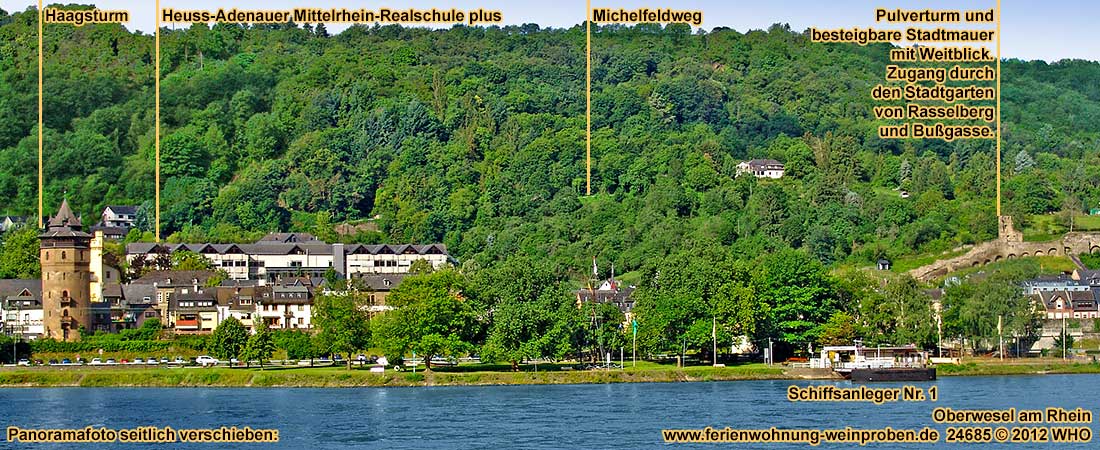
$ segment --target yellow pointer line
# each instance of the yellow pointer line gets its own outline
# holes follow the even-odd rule
[[[591,19],[591,0],[588,0],[586,12],[586,195],[591,195]]]
[[[38,51],[39,49],[38,61],[38,164],[38,228],[43,227],[43,162],[43,127],[44,125],[43,114],[43,22],[44,18],[42,0],[38,0]]]
[[[997,115],[996,119],[997,125],[996,150],[997,170],[996,183],[997,191],[996,208],[998,217],[1001,217],[1001,0],[997,0],[997,17],[996,21],[997,47],[997,61],[996,65],[997,79],[997,99],[996,103]]]
[[[160,17],[161,11],[160,0],[156,1],[155,63],[155,181],[156,185],[155,190],[155,236],[156,242],[160,242],[160,131],[160,71],[161,67],[160,56]]]

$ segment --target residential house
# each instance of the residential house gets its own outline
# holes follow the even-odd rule
[[[310,279],[295,279],[285,284],[279,284],[271,286],[271,298],[260,298],[256,306],[256,318],[264,320],[271,329],[312,329],[311,316],[313,301],[313,294],[315,286]]]
[[[214,290],[201,288],[197,290],[189,287],[177,287],[170,298],[168,308],[168,326],[172,327],[176,333],[195,334],[210,334],[220,322],[218,305]]]
[[[360,287],[366,291],[367,303],[366,307],[368,312],[371,317],[379,313],[392,309],[386,305],[386,298],[392,290],[396,288],[408,274],[359,274],[355,279],[358,283]]]
[[[1077,270],[1070,276],[1041,277],[1025,281],[1023,285],[1024,293],[1032,298],[1039,305],[1045,309],[1045,319],[1089,319],[1100,318],[1100,312],[1097,305],[1100,304],[1100,271],[1085,271]]]
[[[778,179],[783,177],[785,170],[784,165],[776,160],[768,159],[752,159],[754,160],[745,161],[738,164],[736,170],[736,175],[739,176],[743,174],[750,174],[758,178],[763,178]]]
[[[26,216],[4,216],[0,218],[0,232],[5,232],[15,228],[20,225],[25,223],[27,219]]]
[[[0,284],[0,319],[2,319],[2,327],[5,334],[31,339],[41,337],[43,333],[43,307],[41,299],[41,279],[1,279]]]
[[[113,206],[107,206],[102,213],[101,218],[100,226],[111,228],[119,228],[128,230],[133,227],[136,221],[137,210],[137,206],[125,206],[115,205]]]
[[[223,321],[231,317],[237,319],[250,333],[254,331],[255,319],[258,304],[265,303],[270,303],[271,295],[271,287],[254,282],[227,280],[217,287],[216,293],[218,301],[219,321]]]
[[[191,271],[169,270],[167,271],[153,271],[148,273],[140,278],[131,281],[130,285],[141,285],[152,286],[154,295],[153,299],[164,326],[171,326],[174,316],[169,312],[172,305],[172,296],[180,293],[180,288],[190,288],[190,292],[198,291],[205,286],[210,277],[215,276],[214,272],[208,271]]]

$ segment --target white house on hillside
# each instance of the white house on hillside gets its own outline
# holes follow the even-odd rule
[[[739,176],[745,173],[749,173],[758,178],[763,178],[780,179],[784,174],[785,168],[783,164],[775,160],[769,159],[755,159],[742,162],[737,166],[737,175]]]

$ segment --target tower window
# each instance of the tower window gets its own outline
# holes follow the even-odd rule
[[[61,254],[61,258],[62,260],[66,260],[66,251],[62,251]]]
[[[69,291],[67,290],[63,290],[62,293],[62,298],[68,298],[69,296]]]

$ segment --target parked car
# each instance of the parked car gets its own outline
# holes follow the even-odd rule
[[[104,364],[102,359],[100,358],[93,358],[90,362],[89,364],[92,365],[102,365]]]
[[[197,357],[195,361],[196,363],[201,365],[205,367],[206,366],[213,366],[218,364],[220,362],[216,359],[208,355],[203,355]]]
[[[166,357],[161,357],[159,361],[162,364],[168,364],[169,362],[168,358]]]
[[[68,365],[72,364],[72,361],[70,359],[66,358],[61,360],[61,365]]]
[[[31,362],[27,359],[19,359],[17,365],[22,366],[30,366]]]
[[[56,359],[50,359],[48,362],[49,365],[58,365],[59,363],[60,362]]]
[[[110,365],[115,365],[119,363],[115,360],[116,359],[110,358],[108,359],[107,359],[105,364]]]
[[[181,357],[177,356],[172,362],[172,364],[175,364],[182,365],[187,363],[188,362]]]
[[[139,364],[143,364],[146,362],[141,358],[135,358],[132,364],[138,365]]]
[[[155,358],[150,357],[150,358],[147,359],[147,364],[151,365],[155,365],[158,364],[158,360]]]
[[[130,361],[126,359],[123,359],[119,362],[122,364],[129,364],[130,362]]]

